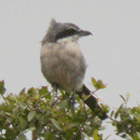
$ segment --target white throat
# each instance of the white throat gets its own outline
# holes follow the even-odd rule
[[[57,42],[67,41],[72,42],[77,42],[78,38],[79,40],[79,35],[72,35],[74,36],[69,36],[64,38],[58,39]]]

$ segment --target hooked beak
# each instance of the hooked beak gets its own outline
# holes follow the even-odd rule
[[[79,32],[80,37],[81,36],[85,36],[92,35],[92,33],[88,31],[82,30],[80,31]]]

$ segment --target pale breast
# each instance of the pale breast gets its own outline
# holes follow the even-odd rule
[[[76,90],[82,86],[83,80],[85,74],[86,68],[86,63],[84,57],[81,52],[79,46],[76,42],[70,42],[64,41],[62,42],[54,43],[50,43],[44,44],[44,45],[41,50],[41,62],[42,72],[46,79],[51,83],[56,83],[63,89],[67,91],[71,91]]]

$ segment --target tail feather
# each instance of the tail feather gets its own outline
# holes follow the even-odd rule
[[[84,84],[83,86],[83,91],[81,92],[76,92],[76,94],[78,94],[82,100],[84,100],[84,102],[87,106],[88,104],[88,106],[93,112],[94,113],[101,119],[103,120],[107,118],[108,116],[107,115],[102,109],[99,105],[96,98],[95,97],[91,95],[90,91]],[[84,96],[88,97],[86,99],[83,99]]]

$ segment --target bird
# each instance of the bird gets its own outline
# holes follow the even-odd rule
[[[98,103],[97,99],[93,96],[91,95],[91,91],[87,88],[85,84],[83,83],[87,67],[86,59],[85,58],[82,52],[78,43],[78,40],[82,37],[88,36],[93,34],[89,31],[83,30],[81,29],[76,25],[72,23],[66,23],[56,22],[56,20],[55,19],[51,19],[51,21],[47,31],[41,42],[40,60],[41,64],[41,70],[43,74],[46,79],[52,86],[53,87],[57,89],[61,89],[68,93],[76,93],[84,102],[99,118],[103,120],[107,118],[107,114],[104,112]]]

